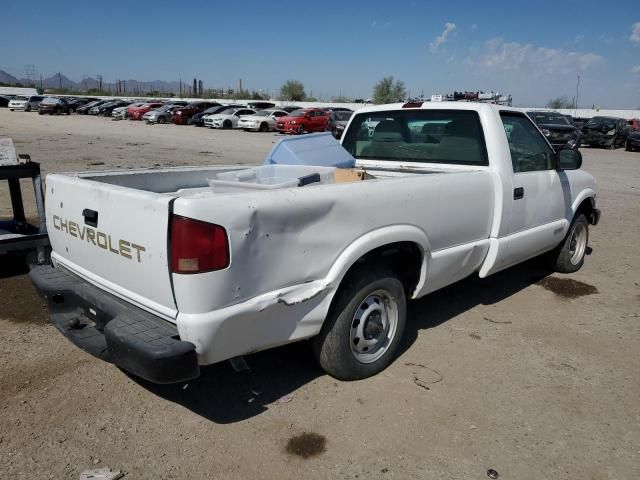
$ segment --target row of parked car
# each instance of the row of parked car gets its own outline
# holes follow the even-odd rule
[[[629,151],[640,148],[640,120],[636,119],[628,120],[622,118],[602,116],[597,116],[589,119],[577,118],[552,111],[530,111],[526,113],[538,126],[554,148],[578,148],[582,145],[588,145],[594,147],[603,147],[611,149],[622,147]]]
[[[204,100],[191,102],[181,101],[159,101],[120,99],[97,99],[92,98],[31,96],[10,98],[7,105],[12,110],[37,111],[41,114],[84,114],[111,117],[117,120],[140,120],[150,124],[173,123],[177,125],[190,125],[220,129],[239,129],[264,132],[273,131],[289,134],[300,134],[308,132],[331,131],[336,137],[340,137],[353,111],[344,107],[330,108],[301,108],[294,106],[277,107],[273,102],[255,101],[244,104],[221,104],[217,102]],[[577,118],[551,111],[528,111],[528,115],[534,120],[554,148],[578,148],[583,145],[606,147],[612,149],[624,147],[628,150],[640,149],[640,119],[628,120],[615,117],[597,116],[589,119]]]
[[[81,98],[47,97],[35,96],[33,97],[16,97],[10,101],[8,107],[12,110],[37,111],[41,114],[59,115],[64,114],[92,115],[110,117],[117,120],[127,119],[144,121],[148,124],[173,123],[177,125],[192,125],[220,129],[239,129],[264,132],[273,131],[290,134],[299,134],[311,132],[331,131],[336,137],[340,136],[353,111],[344,107],[330,108],[300,108],[296,106],[277,107],[274,103],[269,102],[255,101],[244,104],[228,104],[224,105],[214,101],[140,101],[121,99],[98,100],[89,98]]]

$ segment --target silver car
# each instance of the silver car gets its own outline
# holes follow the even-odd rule
[[[37,111],[40,103],[45,97],[43,96],[17,96],[10,100],[8,107],[11,111],[17,110],[30,111]]]
[[[145,113],[142,118],[147,124],[153,124],[157,123],[159,124],[170,123],[174,109],[183,107],[183,105],[175,104],[167,104],[158,108]]]

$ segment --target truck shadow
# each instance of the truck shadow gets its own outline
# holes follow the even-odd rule
[[[235,423],[261,414],[274,404],[290,400],[287,396],[325,374],[318,366],[314,359],[308,342],[300,342],[245,357],[251,370],[236,373],[227,362],[202,368],[200,377],[186,384],[174,385],[157,385],[132,377],[137,382],[151,392],[169,401],[177,403],[205,418],[219,424]],[[522,264],[483,280],[471,277],[438,291],[410,304],[405,339],[401,347],[400,355],[410,348],[416,340],[420,330],[434,328],[479,305],[491,305],[499,302],[545,278],[550,272],[540,268],[539,263],[533,261]]]
[[[0,255],[0,279],[23,275],[29,272],[29,269],[23,255],[15,255],[10,253]]]

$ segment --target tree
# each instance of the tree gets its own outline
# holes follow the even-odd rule
[[[394,76],[388,76],[390,77],[385,77],[374,86],[373,95],[373,102],[376,104],[383,104],[403,101],[406,97],[406,91],[404,82],[397,80],[394,82]]]
[[[306,95],[303,84],[296,80],[287,80],[282,86],[280,90],[281,96],[283,100],[296,101],[301,101],[305,99]]]
[[[353,98],[348,97],[343,95],[339,95],[339,96],[330,98],[330,101],[336,103],[353,103]]]
[[[561,97],[553,98],[547,102],[546,108],[557,109],[564,109],[573,108],[574,106],[573,102],[569,100],[565,95]]]

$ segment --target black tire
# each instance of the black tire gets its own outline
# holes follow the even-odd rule
[[[583,265],[588,245],[589,234],[588,229],[588,222],[586,216],[581,213],[574,218],[564,239],[554,250],[549,253],[549,259],[551,268],[555,271],[561,273],[572,273],[578,271]],[[584,232],[584,237],[581,237],[581,231]],[[579,236],[581,238],[573,238]]]
[[[406,299],[403,284],[392,271],[384,268],[376,268],[369,265],[348,274],[332,302],[328,315],[318,336],[313,339],[313,349],[320,366],[330,375],[341,380],[359,380],[375,375],[389,366],[395,358],[402,340],[406,322]],[[383,329],[379,320],[371,314],[363,320],[361,329],[365,331],[371,321],[376,334],[383,336],[380,347],[370,353],[354,352],[359,342],[357,330],[361,320],[356,318],[359,312],[371,310],[365,301],[375,297],[377,292],[384,292],[387,299],[386,306],[392,305],[396,313],[395,331],[391,332],[388,327]],[[358,356],[369,355],[375,357],[369,362],[361,361]],[[393,318],[392,314],[386,318]]]
[[[163,124],[166,123],[166,120],[164,116],[159,116],[157,120],[158,125],[159,124]]]
[[[611,144],[606,147],[611,150],[615,150],[616,148],[617,137],[615,136],[614,136],[611,141]]]
[[[30,104],[27,104],[25,108],[26,113],[27,112],[30,112],[31,111],[31,107]]]
[[[40,115],[44,115],[44,112],[39,110],[38,113]]]
[[[300,125],[297,129],[296,133],[300,135],[304,134],[304,132],[305,130],[303,125]]]
[[[626,140],[625,145],[625,151],[631,151],[633,150],[630,145],[629,140]]]
[[[232,122],[229,120],[225,120],[223,123],[223,129],[231,129],[232,127]]]
[[[269,128],[268,124],[266,122],[262,122],[259,128],[259,131],[262,132],[268,132]]]

